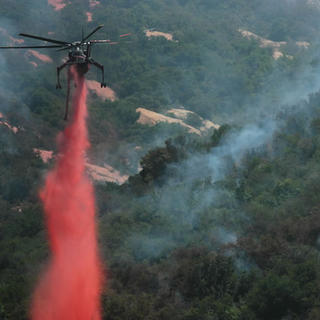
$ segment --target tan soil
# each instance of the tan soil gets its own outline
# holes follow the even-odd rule
[[[203,120],[203,126],[201,127],[200,128],[201,131],[206,131],[212,129],[212,128],[217,130],[218,129],[220,128],[220,125],[214,123],[209,120]]]
[[[107,100],[114,101],[117,99],[115,92],[110,88],[109,87],[103,88],[102,89],[100,83],[94,80],[86,80],[87,86],[89,90],[95,92],[96,95],[103,100]]]
[[[276,49],[276,50],[273,51],[273,57],[276,61],[277,60],[280,58],[284,56],[284,54],[280,51]]]
[[[186,120],[189,114],[194,112],[184,109],[173,108],[173,109],[168,110],[167,112],[168,114],[172,114],[176,117],[182,120]]]
[[[177,118],[181,119],[182,120],[186,120],[190,114],[194,114],[196,115],[195,113],[189,110],[176,108],[174,108],[167,111],[167,114],[172,114]],[[198,115],[197,115],[203,124],[200,128],[200,131],[206,131],[212,128],[217,129],[221,128],[220,127],[220,125],[214,123],[209,120],[205,120],[201,117]]]
[[[33,61],[29,61],[29,63],[33,65],[34,67],[38,67],[38,64],[37,63]]]
[[[123,184],[124,183],[128,180],[129,176],[127,175],[121,175],[119,171],[110,166],[106,164],[102,166],[91,164],[87,162],[86,165],[87,172],[90,177],[94,180],[100,182],[111,182],[119,184]],[[53,151],[34,148],[33,151],[34,153],[38,154],[44,163],[49,163],[47,162],[55,157],[53,153]]]
[[[145,30],[145,33],[148,38],[155,37],[163,37],[167,39],[169,41],[173,41],[173,35],[169,33],[166,33],[158,31]]]
[[[48,56],[44,54],[42,54],[35,50],[28,50],[27,53],[29,55],[31,55],[41,61],[47,63],[51,63],[53,62],[51,58]]]
[[[94,7],[99,5],[100,3],[100,1],[94,0],[89,0],[89,3],[90,7]]]
[[[284,56],[289,59],[293,59],[293,56],[288,55],[284,55],[280,50],[281,46],[287,45],[287,42],[283,41],[278,42],[266,39],[257,35],[252,32],[246,30],[240,29],[237,30],[242,34],[242,36],[248,39],[253,39],[259,42],[261,48],[271,48],[273,49],[273,53],[272,55],[275,60],[277,60],[280,58],[284,57]],[[298,41],[294,43],[299,47],[302,47],[306,49],[310,46],[310,43],[305,41]]]
[[[150,125],[152,126],[157,124],[158,123],[162,122],[171,123],[175,123],[179,124],[184,127],[187,128],[190,133],[195,133],[199,135],[201,135],[201,131],[185,123],[180,119],[177,119],[166,116],[163,115],[143,108],[137,108],[136,111],[140,113],[140,117],[137,121],[138,123],[146,125]]]
[[[24,43],[24,39],[18,39],[11,36],[6,29],[2,28],[0,28],[0,33],[4,36],[10,39],[10,41],[14,44],[20,44]]]
[[[14,126],[10,125],[7,120],[6,121],[4,116],[0,111],[0,125],[5,126],[11,130],[12,132],[16,134],[19,130],[19,128]]]
[[[237,30],[242,34],[242,36],[249,39],[253,39],[258,41],[259,43],[260,41],[260,47],[265,48],[271,47],[272,48],[279,48],[282,46],[288,44],[285,41],[277,42],[270,40],[264,38],[257,35],[252,32],[246,30],[240,29]]]
[[[53,158],[53,151],[44,150],[36,148],[33,148],[34,153],[38,154],[44,163],[49,163],[47,162]]]
[[[118,184],[122,184],[126,182],[128,180],[129,176],[125,175],[121,175],[120,172],[108,165],[104,165],[103,167],[87,163],[86,166],[88,174],[92,177],[93,180],[103,182],[113,182]]]
[[[9,128],[12,132],[16,134],[19,130],[20,129],[14,126],[12,126],[6,121],[1,121],[0,119],[0,125],[3,125]]]
[[[308,49],[310,45],[310,43],[306,41],[297,41],[296,44],[297,46],[302,47],[306,49]]]
[[[194,133],[198,135],[202,135],[202,132],[206,131],[212,128],[218,129],[220,126],[208,120],[204,120],[200,117],[199,117],[203,124],[199,129],[193,127],[187,124],[181,119],[179,119],[163,115],[159,113],[143,108],[137,108],[135,111],[141,113],[136,123],[153,126],[161,122],[171,123],[175,123],[187,128],[190,133]],[[187,114],[193,112],[183,109],[172,109],[167,112],[173,114],[176,116],[180,116],[185,120]]]
[[[58,11],[63,9],[66,5],[67,4],[63,1],[65,0],[48,0],[48,4],[49,4],[54,7],[54,10]]]
[[[14,43],[16,44],[20,44],[24,43],[24,39],[18,39],[11,36],[9,36],[10,40]]]
[[[90,12],[86,12],[87,18],[87,22],[92,22],[93,20],[93,14]]]

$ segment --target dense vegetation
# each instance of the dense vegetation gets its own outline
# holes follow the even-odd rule
[[[118,47],[96,48],[95,58],[105,64],[109,83],[119,96],[119,100],[112,102],[91,101],[89,127],[92,145],[92,156],[112,150],[112,154],[104,159],[116,163],[128,157],[133,161],[138,157],[125,149],[137,145],[143,145],[140,173],[132,175],[127,183],[121,186],[110,183],[96,186],[101,254],[105,262],[107,279],[103,297],[103,315],[106,320],[134,319],[233,320],[319,319],[320,265],[320,189],[320,96],[315,75],[319,68],[316,39],[319,22],[319,12],[302,1],[194,0],[158,1],[108,0],[92,10],[96,21],[106,26],[100,37],[116,38],[120,33],[133,32],[132,42]],[[33,286],[49,254],[37,191],[48,168],[31,149],[35,147],[54,149],[56,131],[62,128],[64,94],[55,92],[53,65],[41,65],[35,70],[18,51],[1,55],[0,64],[2,68],[0,79],[1,110],[13,125],[25,128],[16,134],[0,125],[0,320],[22,320],[28,318],[28,307]],[[88,7],[87,2],[74,0],[63,11],[55,12],[42,1],[35,6],[34,1],[0,1],[1,26],[12,32],[26,30],[31,33],[54,31],[57,38],[68,39],[76,37]],[[150,128],[136,124],[137,115],[135,109],[140,106],[159,111],[179,105],[226,124],[206,137],[195,137],[180,129],[165,124]],[[289,41],[283,51],[293,57],[274,60],[271,51],[241,36],[237,28],[247,29],[275,41]],[[160,38],[148,40],[143,33],[145,27],[172,33],[177,43]],[[310,50],[298,49],[293,43],[298,40],[312,42]],[[59,64],[61,56],[53,52],[53,59]]]

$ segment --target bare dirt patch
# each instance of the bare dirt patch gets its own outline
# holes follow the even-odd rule
[[[33,152],[39,155],[42,160],[44,163],[48,163],[53,157],[53,151],[43,150],[44,149],[33,148]]]
[[[129,176],[127,175],[122,175],[119,171],[112,167],[106,164],[102,166],[95,165],[87,162],[86,167],[88,175],[95,181],[100,182],[111,182],[119,184],[123,184],[128,180]],[[33,148],[33,151],[36,155],[37,153],[44,163],[48,163],[52,159],[56,157],[53,152],[54,151],[35,148]]]
[[[94,7],[100,5],[100,1],[94,0],[89,0],[89,5],[90,7]]]
[[[293,57],[289,55],[286,55],[280,50],[283,46],[287,45],[287,41],[278,41],[280,42],[269,40],[257,35],[252,32],[246,30],[240,29],[237,30],[242,34],[242,36],[248,39],[254,40],[258,42],[260,47],[263,48],[270,48],[274,51],[272,55],[275,60],[277,60],[280,58],[285,57],[289,59],[292,59]],[[295,42],[295,45],[301,48],[308,49],[310,45],[310,43],[306,41],[299,41]]]
[[[155,37],[163,37],[169,41],[173,41],[173,35],[169,33],[166,33],[158,31],[145,30],[145,33],[148,38]]]
[[[102,89],[100,83],[94,80],[86,80],[87,86],[89,90],[89,91],[93,92],[100,98],[105,101],[106,100],[114,101],[117,99],[116,94],[112,89],[108,87]]]
[[[51,58],[48,56],[44,54],[39,53],[38,51],[29,49],[27,52],[28,57],[29,56],[32,56],[43,62],[47,63],[51,63],[53,62]]]
[[[194,133],[198,135],[202,135],[202,133],[212,128],[217,130],[220,126],[208,120],[204,120],[204,119],[198,116],[202,124],[201,128],[196,128],[184,122],[187,118],[189,113],[194,114],[193,112],[188,110],[182,109],[171,109],[166,113],[173,114],[176,118],[171,117],[140,107],[135,110],[141,114],[136,122],[145,125],[153,126],[161,122],[164,122],[172,124],[178,124],[183,127],[187,128],[189,133]]]
[[[93,20],[93,14],[90,12],[86,12],[87,18],[87,22],[92,22]]]
[[[11,125],[5,118],[3,114],[0,111],[0,125],[5,126],[14,133],[15,133],[15,134],[19,132],[19,128]]]
[[[92,177],[93,180],[101,182],[111,182],[119,184],[123,184],[124,183],[128,180],[129,176],[127,175],[121,175],[119,171],[110,166],[105,164],[103,167],[87,163],[86,166],[88,174]]]
[[[48,4],[49,4],[54,7],[54,10],[59,11],[63,9],[66,5],[67,4],[63,1],[65,0],[48,0]]]

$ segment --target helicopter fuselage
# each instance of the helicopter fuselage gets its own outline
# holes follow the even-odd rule
[[[90,60],[89,62],[90,57],[89,55],[90,51],[88,46],[87,45],[87,44],[74,43],[74,46],[71,47],[69,51],[68,58],[69,56],[69,62],[70,62],[76,65],[77,71],[83,75],[84,74],[88,72],[89,68]]]

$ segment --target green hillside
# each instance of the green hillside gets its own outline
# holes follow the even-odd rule
[[[58,12],[44,1],[0,1],[0,43],[9,46],[20,31],[37,34],[70,41],[80,38],[83,24],[88,32],[99,24],[105,24],[95,39],[118,39],[120,34],[131,33],[130,41],[114,46],[94,48],[94,58],[105,65],[108,86],[115,91],[118,99],[113,102],[91,95],[89,108],[90,158],[113,165],[122,172],[132,174],[123,186],[112,183],[96,184],[100,249],[106,268],[106,283],[103,294],[103,320],[171,319],[180,320],[313,320],[320,319],[319,295],[320,203],[319,183],[320,171],[320,113],[318,37],[320,11],[308,1],[183,0],[169,1],[102,0],[92,8],[87,1],[73,0]],[[31,64],[29,56],[20,51],[0,52],[0,149],[0,320],[27,320],[32,290],[49,254],[41,204],[37,193],[52,162],[45,164],[32,148],[56,150],[56,135],[65,125],[63,119],[65,91],[55,91],[55,66],[61,63],[63,53],[42,51],[53,59],[52,63],[37,62],[37,67]],[[163,114],[169,109],[182,107],[222,126],[201,135],[189,133],[185,127],[165,123],[149,126],[137,123],[139,106]],[[173,36],[173,42],[161,37],[146,37],[146,30],[168,33]],[[186,123],[199,126],[199,118],[190,116]],[[96,72],[91,70],[87,78],[98,80]],[[93,21],[87,23],[86,11],[93,13]],[[16,134],[5,123],[19,129]],[[251,32],[246,37],[240,30]]]

